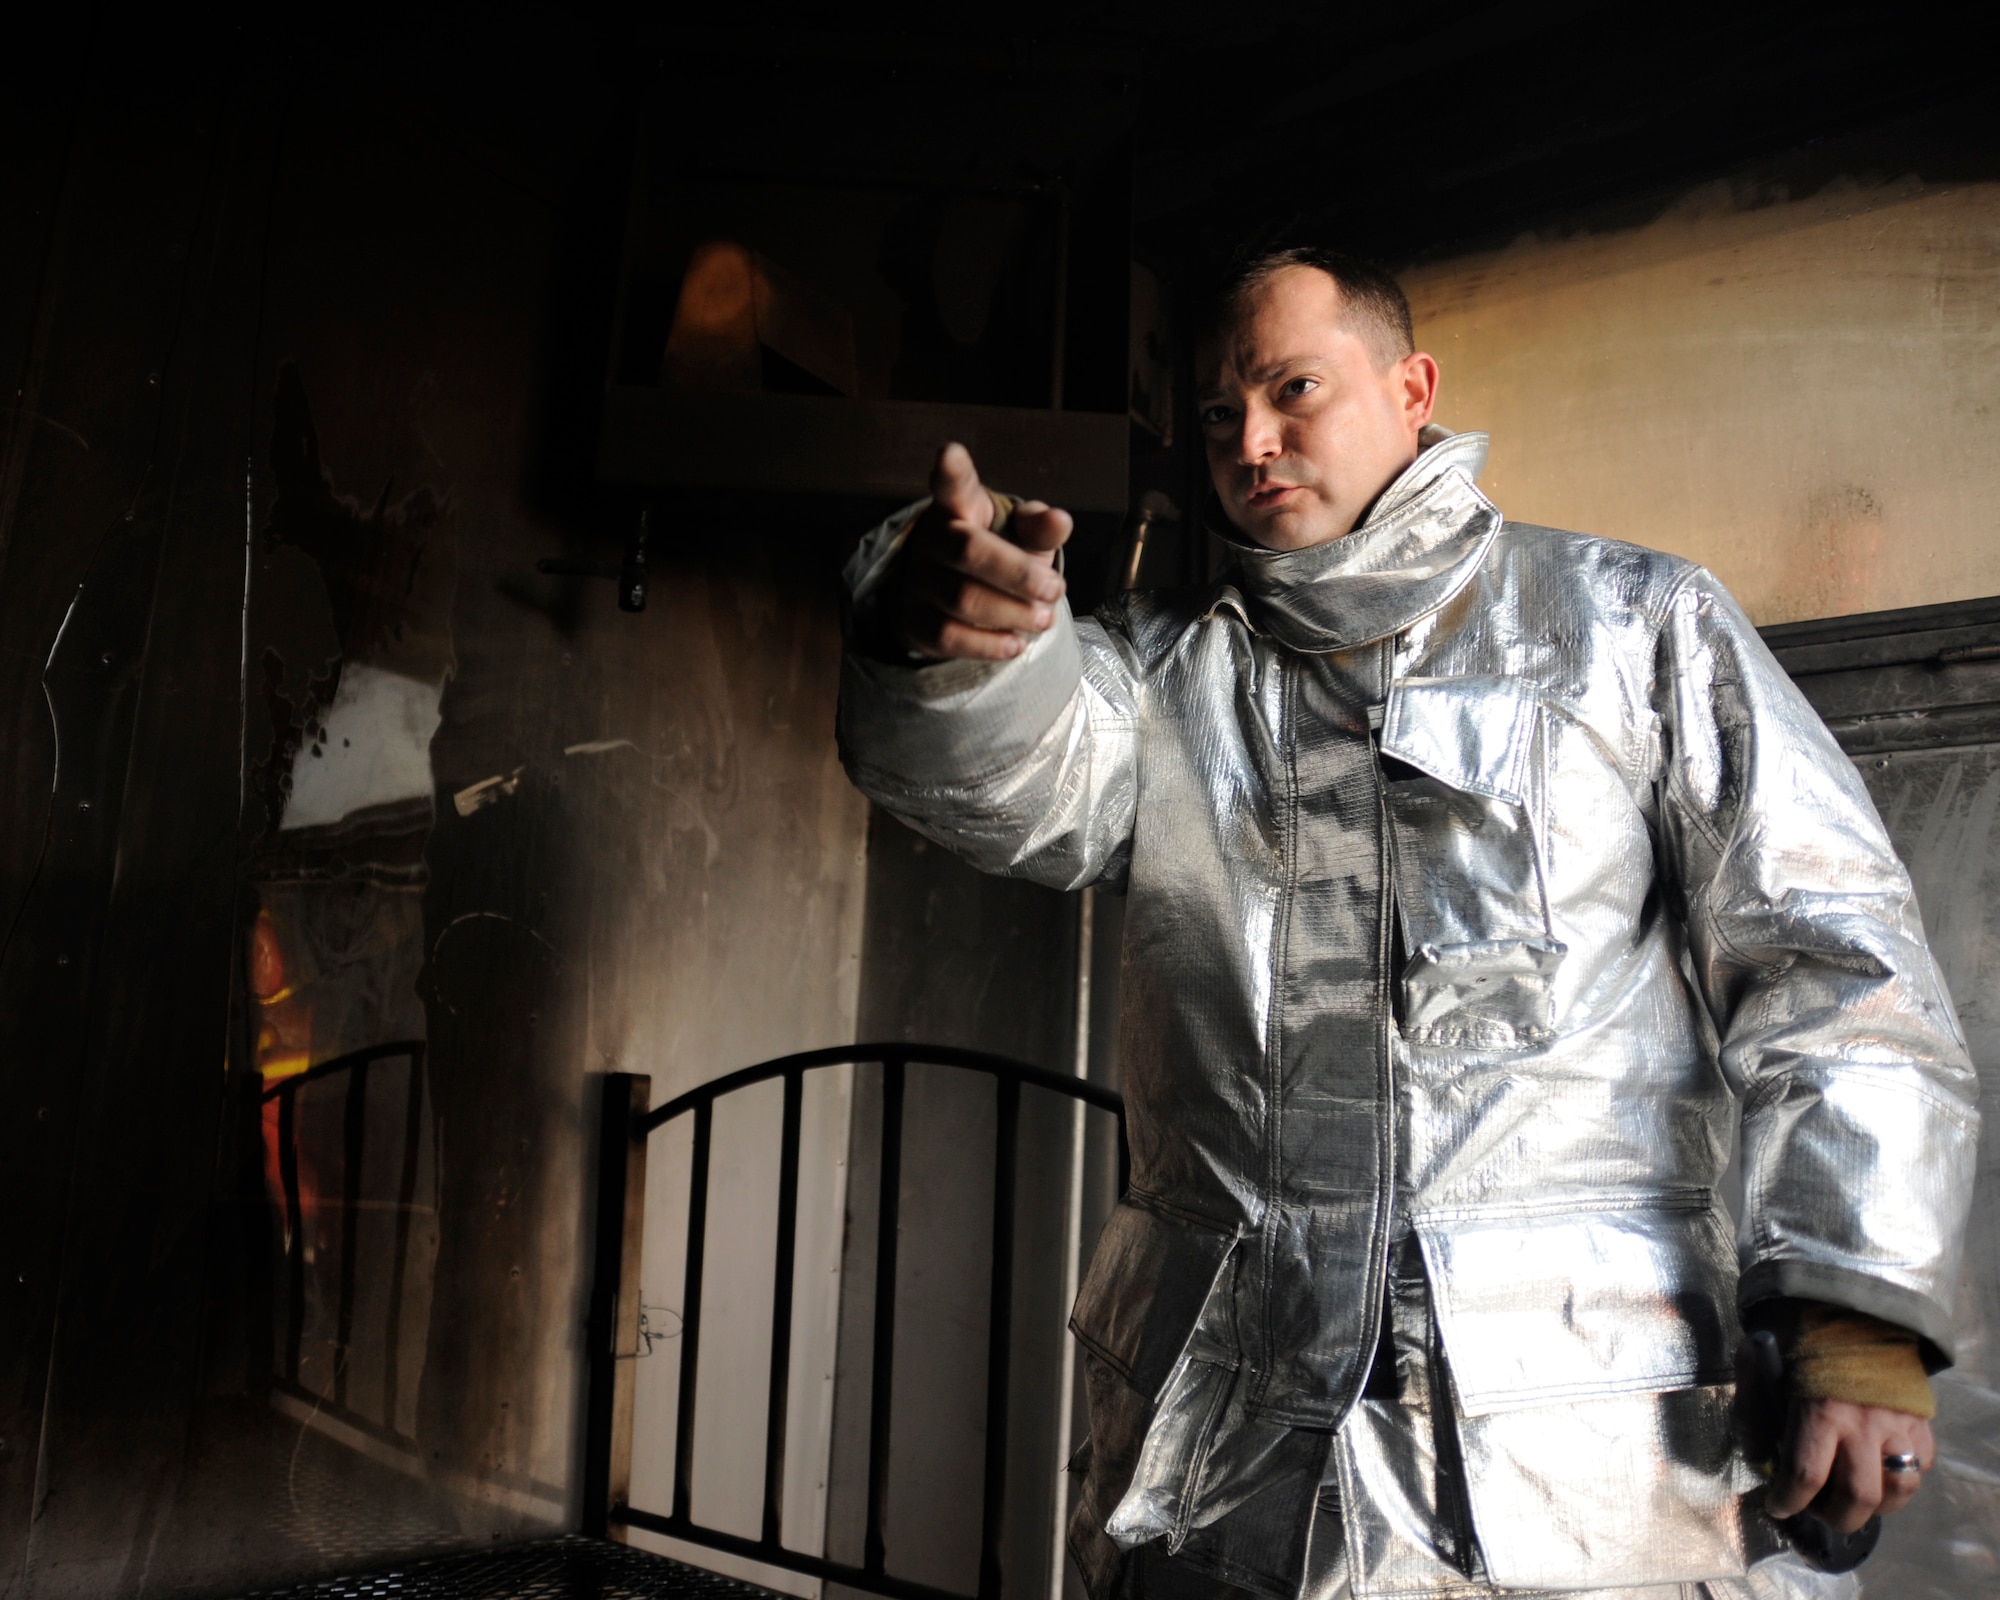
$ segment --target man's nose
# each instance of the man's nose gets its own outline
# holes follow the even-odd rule
[[[1238,463],[1250,467],[1270,460],[1282,453],[1280,421],[1271,408],[1253,403],[1245,407],[1238,439]]]

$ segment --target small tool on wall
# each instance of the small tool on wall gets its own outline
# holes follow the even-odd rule
[[[618,608],[629,613],[640,613],[646,608],[648,587],[648,542],[650,534],[650,510],[640,510],[636,530],[619,565],[543,557],[537,564],[537,571],[547,575],[577,576],[609,579],[618,585]]]

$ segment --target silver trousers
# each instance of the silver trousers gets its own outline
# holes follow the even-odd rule
[[[1357,1475],[1351,1488],[1368,1499],[1352,1508],[1361,1528],[1375,1528],[1360,1584],[1349,1566],[1349,1529],[1333,1458],[1339,1448],[1332,1434],[1281,1429],[1260,1452],[1267,1465],[1251,1491],[1226,1497],[1226,1507],[1184,1529],[1174,1554],[1162,1538],[1117,1555],[1102,1532],[1106,1499],[1116,1498],[1132,1475],[1151,1407],[1101,1360],[1085,1356],[1094,1425],[1084,1503],[1072,1525],[1073,1548],[1096,1600],[1345,1600],[1381,1594],[1399,1600],[1527,1600],[1553,1591],[1495,1587],[1487,1578],[1472,1529],[1443,1353],[1415,1240],[1404,1231],[1392,1252],[1382,1343],[1374,1355],[1361,1401],[1347,1425],[1375,1436],[1370,1457],[1408,1467],[1371,1483]],[[1858,1580],[1818,1573],[1789,1557],[1759,1563],[1746,1578],[1561,1591],[1575,1600],[1859,1600]]]
[[[1787,1562],[1769,1562],[1757,1568],[1744,1580],[1563,1592],[1561,1600],[1803,1600],[1859,1600],[1861,1588],[1853,1574],[1832,1579]],[[1260,1595],[1204,1573],[1150,1545],[1132,1553],[1120,1577],[1114,1600],[1266,1600]],[[1397,1596],[1395,1600],[1470,1600],[1475,1597],[1506,1595],[1507,1600],[1556,1600],[1545,1591],[1501,1591],[1457,1588]],[[1353,1591],[1343,1572],[1334,1587],[1306,1589],[1298,1600],[1353,1600]]]

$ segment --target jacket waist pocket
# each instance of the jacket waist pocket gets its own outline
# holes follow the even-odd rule
[[[1170,1209],[1145,1194],[1132,1193],[1117,1204],[1103,1229],[1069,1323],[1080,1342],[1120,1373],[1149,1400],[1158,1394],[1186,1347],[1236,1244],[1237,1234]]]
[[[1452,1216],[1417,1221],[1438,1324],[1459,1410],[1467,1418],[1561,1399],[1677,1389],[1730,1382],[1735,1341],[1735,1250],[1731,1225],[1710,1196],[1550,1215]]]

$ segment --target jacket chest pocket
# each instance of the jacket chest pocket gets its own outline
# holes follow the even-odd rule
[[[1567,948],[1554,938],[1548,910],[1534,778],[1539,712],[1535,699],[1513,681],[1493,679],[1404,680],[1391,689],[1380,737],[1403,953],[1402,1033],[1413,1044],[1516,1049],[1544,1042],[1554,1034],[1554,975]]]

